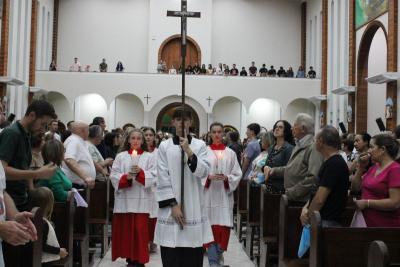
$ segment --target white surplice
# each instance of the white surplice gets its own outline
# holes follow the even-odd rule
[[[218,153],[221,151],[220,172],[228,177],[228,181],[229,189],[225,187],[224,181],[209,180],[209,188],[204,188],[205,196],[205,205],[208,217],[211,225],[218,225],[232,227],[233,225],[233,210],[234,200],[233,193],[237,187],[242,177],[242,172],[235,152],[231,149],[227,147],[223,150],[213,150],[209,147],[207,147],[208,157],[211,164],[210,174],[217,174],[217,161]],[[203,186],[206,184],[207,178],[206,176],[202,181]]]
[[[151,197],[150,200],[150,207],[149,218],[157,218],[158,212],[158,203],[156,199],[157,181],[157,177],[155,177],[151,186],[148,190]],[[151,152],[155,161],[157,162],[157,156],[158,150],[156,147],[153,152]]]
[[[204,191],[201,183],[201,179],[209,175],[210,164],[208,161],[206,145],[203,141],[193,138],[191,140],[190,147],[197,158],[197,166],[193,174],[187,163],[187,156],[185,156],[184,181],[185,194],[184,195],[184,215],[186,223],[182,231],[171,215],[171,207],[165,207],[159,209],[154,241],[157,245],[168,247],[200,247],[213,241],[213,236],[210,224],[207,217],[204,206]],[[181,180],[181,149],[179,145],[175,145],[172,138],[161,143],[158,150],[157,165],[158,174],[157,187],[157,198],[158,202],[175,198],[180,204],[181,194],[180,190]]]
[[[127,150],[118,154],[114,160],[110,176],[112,184],[115,190],[114,213],[150,213],[150,203],[151,195],[149,192],[156,176],[156,163],[152,153],[144,152],[139,156],[138,165],[144,172],[145,176],[145,186],[135,180],[132,180],[132,186],[128,188],[119,189],[119,184],[121,177],[130,171],[134,163],[131,156]]]

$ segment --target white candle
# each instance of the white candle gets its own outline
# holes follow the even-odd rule
[[[133,150],[131,154],[131,158],[133,162],[133,165],[138,165],[138,154],[136,150]]]
[[[218,174],[222,174],[222,170],[223,158],[223,151],[221,150],[217,152],[217,170]]]

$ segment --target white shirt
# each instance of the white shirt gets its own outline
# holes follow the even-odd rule
[[[132,187],[119,189],[119,184],[121,177],[129,172],[133,165],[133,160],[127,150],[117,155],[114,161],[110,175],[110,179],[115,190],[114,213],[126,213],[130,212],[135,213],[150,213],[151,185],[152,187],[156,174],[156,164],[153,155],[147,152],[143,152],[138,158],[138,166],[144,171],[145,177],[145,186],[135,180],[132,181]]]
[[[45,135],[53,135],[53,138],[61,142],[61,137],[58,133],[54,132],[56,133],[52,133],[51,131],[47,131]]]
[[[208,157],[210,164],[211,162],[210,174],[216,174],[220,172],[228,177],[229,189],[226,189],[223,181],[210,181],[209,187],[204,189],[205,206],[209,220],[211,225],[219,225],[231,227],[233,226],[233,208],[234,202],[233,193],[237,187],[242,177],[242,172],[235,152],[231,149],[227,147],[223,150],[213,150],[209,147],[207,147]],[[222,154],[219,166],[220,171],[217,171],[217,157],[220,151]],[[204,177],[201,184],[205,185],[208,177]]]
[[[157,173],[155,179],[153,179],[153,182],[151,186],[148,190],[149,190],[150,198],[150,212],[149,217],[152,218],[157,218],[158,212],[158,203],[156,198],[157,184]],[[156,147],[153,152],[151,154],[153,155],[155,163],[156,162],[157,162],[157,154],[158,149]]]
[[[70,67],[70,71],[75,72],[81,71],[81,63],[79,62],[75,63],[73,63]]]
[[[171,247],[200,247],[214,240],[210,224],[207,217],[204,206],[204,196],[203,187],[200,179],[209,175],[210,164],[208,161],[206,145],[203,141],[193,138],[192,137],[190,147],[197,158],[197,166],[193,174],[188,165],[189,164],[185,164],[184,171],[185,182],[184,209],[183,211],[186,223],[182,231],[171,215],[171,207],[166,207],[159,209],[155,233],[154,242],[160,246]],[[173,143],[173,137],[161,143],[158,150],[157,167],[158,172],[156,200],[161,201],[175,198],[180,204],[181,196],[180,188],[181,184],[181,150],[180,146]],[[187,163],[187,155],[185,160]]]
[[[64,141],[65,150],[65,154],[64,159],[74,159],[86,175],[94,179],[96,176],[96,172],[93,160],[90,154],[87,146],[84,140],[80,136],[73,134]],[[63,160],[62,169],[68,178],[75,184],[83,185],[86,183],[78,175],[71,170],[69,168]]]

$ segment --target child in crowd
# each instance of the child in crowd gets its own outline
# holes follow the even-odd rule
[[[40,187],[35,189],[30,193],[31,197],[31,202],[33,207],[39,207],[43,212],[43,244],[42,263],[47,263],[59,260],[59,259],[64,258],[68,255],[68,253],[65,248],[60,248],[55,231],[50,220],[53,209],[54,203],[54,197],[52,192],[49,188],[45,187]]]

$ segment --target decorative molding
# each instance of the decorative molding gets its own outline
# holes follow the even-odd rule
[[[38,12],[37,8],[38,0],[32,0],[31,21],[31,25],[30,44],[30,48],[29,69],[29,86],[34,86],[35,84],[36,63],[36,58],[37,38],[37,27],[38,17],[37,19]]]
[[[356,41],[355,18],[355,0],[349,0],[348,5],[349,3],[349,19],[348,17],[349,25],[349,41],[348,46],[349,52],[348,50],[349,55],[348,76],[348,86],[356,86]],[[355,112],[352,112],[351,117],[347,119],[348,123],[348,133],[355,133]],[[357,110],[356,109],[355,104],[355,98],[353,95],[349,95],[348,100],[348,105],[350,105],[353,111]]]
[[[398,48],[398,0],[389,0],[388,26],[388,40],[387,63],[387,72],[397,72]],[[396,128],[397,122],[397,81],[387,83],[386,94],[386,98],[391,97],[393,100],[393,108],[392,117],[386,119],[386,129],[392,130]]]
[[[57,55],[58,37],[58,27],[59,9],[59,0],[54,0],[53,20],[53,27],[52,46],[52,61],[54,60],[55,63],[57,63]]]

